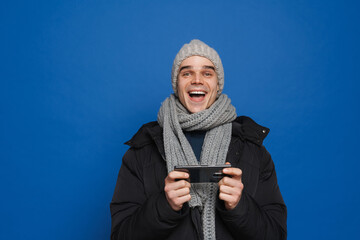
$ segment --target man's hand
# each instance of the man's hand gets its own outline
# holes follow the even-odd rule
[[[173,210],[178,211],[182,208],[184,203],[190,201],[191,198],[190,193],[190,189],[191,185],[188,181],[184,180],[189,178],[189,174],[187,173],[182,172],[178,171],[171,171],[165,179],[165,187],[164,189],[167,200]]]
[[[238,168],[223,168],[223,173],[232,176],[230,177],[224,177],[220,180],[218,184],[219,186],[219,199],[223,200],[225,204],[225,208],[228,210],[231,210],[235,208],[239,202],[241,198],[242,192],[244,187],[241,179],[242,175],[242,171]],[[225,164],[229,164],[228,162]]]

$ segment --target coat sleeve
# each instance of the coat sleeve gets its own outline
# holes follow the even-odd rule
[[[236,208],[230,211],[225,209],[223,201],[217,201],[217,209],[222,219],[227,226],[233,237],[237,239],[262,239],[267,240],[274,239],[278,240],[287,238],[287,225],[286,227],[287,210],[278,186],[274,163],[273,162],[270,155],[263,146],[262,148],[262,152],[258,185],[255,194],[252,196],[246,192],[246,185],[244,188],[241,199]]]
[[[163,239],[171,233],[178,224],[189,212],[188,206],[184,205],[183,209],[178,212],[172,210],[166,199],[164,192],[160,191],[149,196],[146,196],[142,176],[143,169],[136,157],[136,150],[130,148],[125,155],[119,173],[114,193],[113,198],[110,204],[111,218],[112,218],[111,237],[112,240],[122,239],[129,239],[133,240],[140,239]]]

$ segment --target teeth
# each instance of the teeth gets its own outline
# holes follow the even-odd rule
[[[199,91],[192,91],[188,93],[191,94],[204,95],[205,93],[206,92]]]

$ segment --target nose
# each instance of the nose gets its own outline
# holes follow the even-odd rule
[[[192,81],[192,84],[203,84],[203,80],[202,77],[200,73],[196,73],[195,75],[194,73],[194,77]]]

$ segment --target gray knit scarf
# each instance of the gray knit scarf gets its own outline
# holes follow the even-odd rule
[[[180,102],[173,94],[163,102],[158,114],[158,122],[163,129],[163,135],[166,161],[168,173],[173,171],[175,165],[198,165],[198,162],[190,144],[182,131],[207,130],[205,137],[200,159],[200,165],[216,165],[225,163],[229,145],[230,144],[232,127],[231,123],[236,117],[236,111],[229,98],[225,94],[221,94],[217,100],[206,110],[191,114],[186,109]],[[218,187],[216,183],[192,183],[190,191],[191,199],[189,202],[189,207],[200,207],[202,215],[202,219],[204,239],[215,239],[215,205]]]

